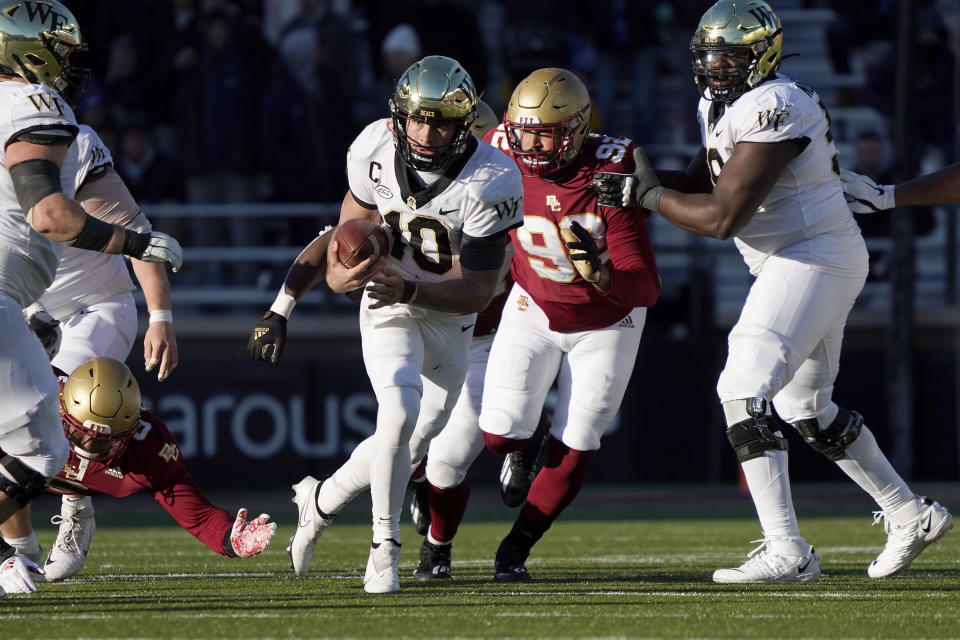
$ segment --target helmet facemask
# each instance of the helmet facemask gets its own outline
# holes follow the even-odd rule
[[[705,99],[721,102],[731,102],[774,75],[781,62],[782,44],[782,30],[779,19],[764,1],[721,0],[703,15],[691,42],[690,48],[695,81]]]
[[[457,160],[466,150],[471,136],[470,127],[477,115],[476,107],[478,99],[472,80],[458,62],[445,56],[429,56],[410,66],[402,76],[389,103],[397,152],[404,163],[415,170],[437,173],[443,171]],[[415,148],[408,136],[408,120],[435,125],[449,124],[454,128],[450,142],[440,146]]]
[[[98,357],[89,360],[78,366],[64,382],[60,395],[61,416],[67,437],[74,452],[83,458],[94,459],[107,465],[121,455],[139,425],[141,396],[138,384],[126,364],[110,358]]]
[[[558,173],[576,158],[590,129],[591,103],[589,94],[582,82],[572,72],[556,68],[545,68],[533,72],[518,85],[512,94],[504,119],[504,126],[509,147],[522,173],[532,176],[547,177]],[[538,144],[548,139],[551,144]]]

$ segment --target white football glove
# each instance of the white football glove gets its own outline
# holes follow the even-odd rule
[[[177,240],[167,234],[151,230],[148,246],[138,258],[139,259],[148,262],[164,262],[170,264],[174,272],[179,271],[183,261],[183,251],[181,246]]]
[[[34,576],[43,574],[43,570],[36,564],[24,556],[14,554],[0,565],[0,590],[6,593],[33,593],[37,591],[34,581]]]
[[[843,169],[841,169],[841,178],[844,194],[849,207],[853,213],[862,214],[876,213],[883,210],[895,208],[895,185],[879,185],[867,176]]]
[[[34,303],[23,310],[24,317],[29,327],[39,339],[45,350],[49,359],[53,359],[60,347],[62,332],[58,322],[38,303]]]
[[[231,545],[237,556],[242,558],[254,556],[266,549],[275,533],[277,524],[272,522],[268,522],[270,515],[263,514],[248,523],[246,519],[248,510],[242,507],[238,512],[230,537]]]

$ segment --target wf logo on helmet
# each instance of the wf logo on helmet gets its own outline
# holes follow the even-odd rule
[[[22,3],[27,13],[28,18],[30,22],[34,22],[39,16],[40,23],[45,23],[49,20],[51,30],[56,30],[67,25],[68,21],[67,17],[55,11],[50,2],[36,1],[26,1]],[[14,15],[18,7],[14,7],[10,15]]]

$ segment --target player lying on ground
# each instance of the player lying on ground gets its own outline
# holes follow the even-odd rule
[[[75,499],[64,501],[60,515],[52,520],[61,527],[44,565],[45,580],[49,582],[71,577],[82,568],[96,528],[90,496],[102,494],[121,497],[148,490],[167,512],[185,529],[215,552],[230,557],[249,557],[259,554],[267,547],[277,527],[265,513],[248,523],[246,508],[241,508],[235,518],[210,502],[188,472],[175,438],[156,414],[141,407],[139,386],[126,364],[100,356],[83,363],[70,376],[58,375],[61,385],[60,406],[64,429],[71,446],[70,456],[64,468],[48,483],[50,491],[71,495]]]

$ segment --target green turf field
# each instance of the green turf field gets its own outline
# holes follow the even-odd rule
[[[513,515],[490,499],[470,511],[454,547],[453,582],[416,582],[411,576],[421,541],[409,525],[404,524],[400,593],[374,596],[363,592],[361,582],[370,534],[364,505],[352,505],[320,540],[307,578],[293,576],[284,549],[295,523],[291,504],[272,501],[281,526],[272,546],[261,556],[246,560],[219,557],[171,523],[163,513],[140,502],[133,514],[115,513],[118,502],[97,517],[100,524],[85,570],[64,584],[42,585],[34,595],[10,595],[0,601],[0,638],[473,638],[908,638],[943,639],[960,637],[960,536],[956,531],[926,551],[903,576],[882,581],[870,581],[864,571],[885,540],[880,527],[871,527],[870,506],[863,500],[797,499],[804,534],[818,546],[824,577],[816,584],[740,587],[710,583],[712,569],[739,564],[759,533],[746,498],[714,501],[708,493],[672,500],[669,493],[607,494],[593,489],[537,545],[527,565],[536,582],[504,585],[491,580],[493,554]],[[40,528],[41,543],[48,548],[55,529]],[[251,502],[251,516],[262,506]]]

